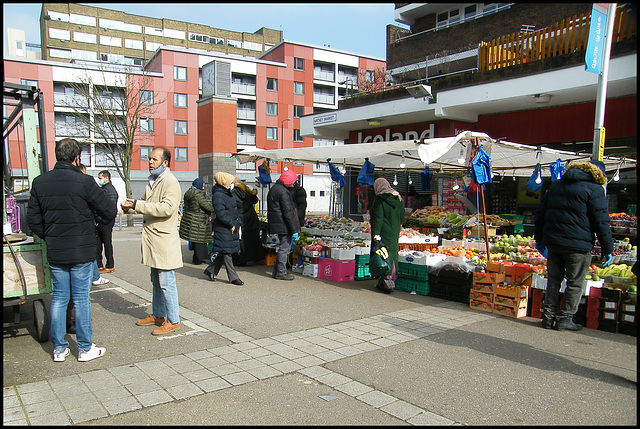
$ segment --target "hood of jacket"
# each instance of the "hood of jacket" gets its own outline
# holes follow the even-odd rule
[[[572,161],[566,167],[562,179],[578,181],[591,181],[601,185],[606,185],[607,179],[601,170],[595,165],[588,161]]]

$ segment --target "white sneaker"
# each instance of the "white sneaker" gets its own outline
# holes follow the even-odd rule
[[[80,350],[78,356],[78,361],[85,362],[104,356],[106,352],[106,348],[102,347],[98,347],[92,343],[90,350],[86,351]]]
[[[57,352],[55,349],[53,352],[53,358],[54,362],[64,362],[66,358],[70,353],[70,352],[69,348],[65,348],[65,350],[61,352]]]
[[[99,279],[91,283],[95,286],[102,285],[109,283],[109,280],[105,278],[99,277]]]

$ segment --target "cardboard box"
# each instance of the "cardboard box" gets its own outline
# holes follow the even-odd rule
[[[609,287],[613,284],[604,283],[604,287],[600,288],[593,288],[590,292],[590,297],[597,298],[602,298],[611,301],[620,302],[622,297],[622,290],[617,288]],[[621,286],[625,286],[626,291],[626,284]]]
[[[630,302],[622,302],[620,308],[622,312],[631,313],[635,313],[636,311],[636,305]]]
[[[498,273],[503,272],[504,268],[502,264],[493,262],[488,262],[485,268],[486,273],[487,272],[494,272]]]
[[[471,289],[470,292],[470,299],[473,300],[481,302],[486,302],[492,304],[493,302],[493,293],[480,292],[480,291],[475,290]]]
[[[475,283],[475,281],[472,285],[471,290],[474,290],[480,292],[493,294],[494,288],[493,289],[493,284],[489,283]]]
[[[493,303],[516,308],[524,307],[526,308],[528,304],[527,298],[518,298],[503,296],[504,295],[493,294]]]
[[[526,306],[522,307],[511,307],[498,304],[493,303],[493,313],[505,316],[514,318],[518,318],[525,317],[527,312]]]
[[[303,273],[303,276],[312,277],[318,277],[318,264],[306,264],[308,265],[304,265]]]
[[[355,255],[369,255],[370,253],[370,246],[354,246],[352,249],[355,251]]]
[[[628,323],[635,324],[637,320],[636,315],[635,313],[628,313],[620,312],[619,322],[623,323]]]
[[[511,286],[503,287],[498,286],[493,288],[495,294],[507,297],[523,299],[521,298],[528,298],[528,287],[515,287]]]
[[[470,299],[469,306],[469,308],[491,313],[493,312],[493,304],[482,301],[478,301],[473,299]]]
[[[355,260],[346,261],[342,260],[336,260],[329,258],[320,258],[318,266],[318,278],[339,282],[346,282],[354,281],[355,269]]]
[[[500,272],[496,273],[497,272],[483,272],[477,273],[473,272],[473,283],[488,283],[492,284],[503,283],[506,277],[504,273]]]
[[[314,257],[319,257],[320,255],[320,251],[314,250],[313,251],[311,250],[303,249],[303,256]]]

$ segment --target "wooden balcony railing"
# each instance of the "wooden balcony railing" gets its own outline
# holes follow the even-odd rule
[[[488,42],[481,42],[479,50],[479,71],[493,70],[552,57],[559,56],[586,49],[590,22],[591,12],[573,16],[563,20],[550,27],[531,33],[515,33],[498,38]],[[618,42],[631,37],[636,34],[637,26],[635,11],[630,11],[624,7],[619,7],[616,12],[613,36],[613,42]]]

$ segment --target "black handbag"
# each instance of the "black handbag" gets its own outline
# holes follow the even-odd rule
[[[392,263],[389,257],[389,251],[382,241],[373,239],[371,246],[372,246],[369,263],[369,272],[373,278],[380,278],[389,275],[392,269]]]

